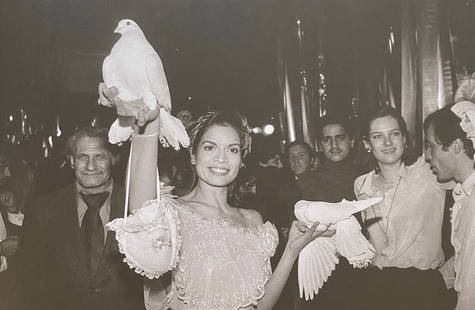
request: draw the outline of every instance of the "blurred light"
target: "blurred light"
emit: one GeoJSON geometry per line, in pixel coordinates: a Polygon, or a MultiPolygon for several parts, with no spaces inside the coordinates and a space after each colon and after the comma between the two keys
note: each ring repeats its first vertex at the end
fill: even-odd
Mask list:
{"type": "Polygon", "coordinates": [[[13,115],[10,115],[9,117],[9,121],[12,122],[13,122],[13,115]]]}
{"type": "Polygon", "coordinates": [[[301,23],[300,19],[297,19],[297,24],[300,25],[301,23]]]}
{"type": "Polygon", "coordinates": [[[189,95],[188,100],[192,100],[192,97],[190,96],[189,95]]]}
{"type": "Polygon", "coordinates": [[[50,136],[48,137],[48,141],[51,147],[53,147],[53,138],[54,137],[50,136]]]}
{"type": "Polygon", "coordinates": [[[271,124],[266,124],[268,125],[264,125],[262,130],[264,135],[267,136],[273,134],[275,129],[273,125],[271,124]]]}
{"type": "Polygon", "coordinates": [[[262,128],[258,127],[254,127],[252,130],[253,133],[256,134],[261,134],[263,132],[262,128]]]}

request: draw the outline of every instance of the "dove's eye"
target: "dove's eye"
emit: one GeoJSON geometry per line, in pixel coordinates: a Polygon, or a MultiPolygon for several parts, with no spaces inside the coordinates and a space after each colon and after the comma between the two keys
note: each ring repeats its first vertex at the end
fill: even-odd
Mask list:
{"type": "Polygon", "coordinates": [[[127,20],[126,25],[130,25],[131,24],[129,20],[128,22],[127,20]]]}

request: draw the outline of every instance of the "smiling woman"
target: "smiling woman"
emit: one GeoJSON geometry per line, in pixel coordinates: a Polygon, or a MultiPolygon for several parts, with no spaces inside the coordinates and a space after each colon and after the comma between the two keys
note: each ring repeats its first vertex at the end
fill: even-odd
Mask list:
{"type": "MultiPolygon", "coordinates": [[[[134,211],[130,219],[111,222],[109,227],[117,232],[118,239],[130,267],[150,278],[158,278],[166,271],[171,269],[171,285],[166,298],[148,301],[152,309],[184,309],[205,310],[272,309],[281,293],[300,250],[320,235],[332,235],[335,231],[317,230],[315,225],[308,229],[303,223],[294,222],[290,230],[287,244],[281,259],[273,274],[269,260],[274,254],[278,241],[277,229],[269,222],[264,223],[260,214],[254,210],[239,208],[239,198],[234,185],[244,157],[250,152],[251,143],[250,130],[245,117],[233,112],[209,112],[190,126],[190,146],[191,162],[195,170],[194,182],[188,194],[175,199],[165,194],[156,200],[155,173],[158,122],[154,120],[146,126],[144,135],[134,135],[130,165],[130,209],[134,211]],[[149,232],[164,227],[164,223],[151,224],[147,219],[160,218],[162,210],[170,210],[176,218],[176,229],[179,233],[177,239],[169,238],[171,242],[155,239],[149,236],[135,238],[134,233],[145,230],[149,232]],[[150,253],[168,251],[177,253],[167,269],[155,267],[149,268],[150,253]],[[128,238],[129,244],[121,243],[121,238],[128,238]]],[[[154,254],[154,260],[160,260],[161,254],[154,254]]],[[[165,232],[174,230],[171,226],[166,226],[165,232]]],[[[168,265],[168,261],[164,261],[162,265],[168,265]]]]}
{"type": "Polygon", "coordinates": [[[404,161],[407,131],[405,121],[393,108],[385,107],[376,112],[370,119],[366,133],[365,146],[374,156],[378,166],[376,170],[357,178],[354,185],[356,197],[360,200],[381,196],[382,201],[362,212],[362,216],[371,241],[376,250],[376,254],[373,260],[374,269],[367,273],[367,278],[363,294],[366,300],[371,297],[376,301],[371,309],[444,309],[445,285],[441,276],[437,269],[444,261],[441,237],[445,198],[445,187],[438,183],[429,166],[422,157],[412,164],[404,161]]]}

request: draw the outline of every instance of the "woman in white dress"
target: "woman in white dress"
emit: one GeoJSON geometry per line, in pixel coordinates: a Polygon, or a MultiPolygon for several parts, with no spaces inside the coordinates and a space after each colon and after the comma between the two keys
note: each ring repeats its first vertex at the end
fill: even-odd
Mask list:
{"type": "MultiPolygon", "coordinates": [[[[274,253],[278,240],[277,231],[271,223],[264,223],[260,214],[253,210],[239,208],[233,187],[244,157],[249,153],[251,144],[250,131],[245,118],[238,113],[224,112],[211,112],[198,119],[190,130],[190,153],[196,176],[193,189],[187,194],[176,199],[163,194],[160,200],[160,207],[176,211],[181,243],[174,267],[171,272],[171,282],[167,290],[167,299],[164,303],[164,309],[233,309],[272,309],[282,290],[300,250],[316,237],[333,235],[334,231],[318,231],[315,224],[308,230],[302,223],[293,222],[284,254],[273,274],[270,265],[270,258],[274,253]]],[[[156,118],[145,126],[144,134],[133,134],[130,168],[130,199],[129,208],[135,215],[134,225],[145,227],[151,223],[136,222],[141,211],[152,204],[157,196],[155,168],[156,170],[159,124],[156,118]]],[[[140,265],[136,260],[132,264],[129,258],[136,257],[141,253],[127,253],[128,249],[122,249],[128,258],[130,265],[143,274],[151,278],[160,276],[160,273],[140,265]]],[[[164,244],[141,239],[133,247],[146,251],[154,246],[159,248],[164,244]]],[[[122,225],[112,223],[111,227],[119,237],[124,235],[125,230],[122,225]]]]}

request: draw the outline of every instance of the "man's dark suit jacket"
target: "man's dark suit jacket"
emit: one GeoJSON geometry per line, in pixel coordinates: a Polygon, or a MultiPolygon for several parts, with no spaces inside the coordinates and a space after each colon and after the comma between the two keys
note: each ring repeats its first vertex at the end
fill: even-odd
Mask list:
{"type": "MultiPolygon", "coordinates": [[[[7,270],[0,273],[0,309],[17,309],[18,307],[17,303],[19,299],[20,282],[18,276],[18,271],[20,270],[21,266],[16,255],[7,257],[7,270]]],[[[0,212],[1,212],[8,236],[20,236],[21,232],[21,226],[14,225],[8,221],[8,214],[4,208],[0,212]]]]}
{"type": "MultiPolygon", "coordinates": [[[[137,310],[145,309],[143,298],[143,281],[123,260],[124,256],[119,251],[114,232],[108,231],[104,253],[98,271],[95,275],[90,275],[85,264],[80,244],[80,230],[78,217],[75,184],[65,188],[38,200],[30,207],[30,213],[25,215],[24,232],[20,252],[21,257],[25,264],[23,269],[25,294],[25,308],[39,310],[109,310],[137,310]]],[[[124,200],[123,191],[115,185],[111,197],[111,220],[123,216],[124,200]]]]}

